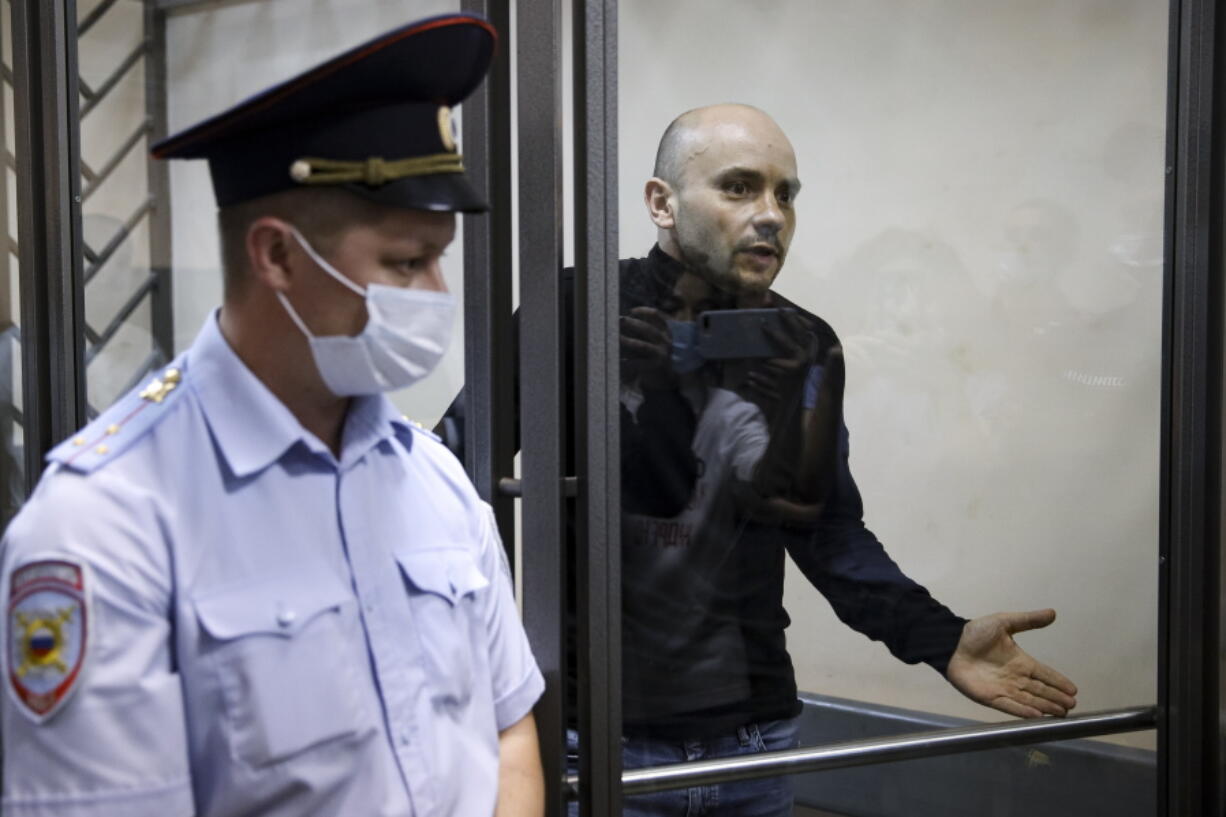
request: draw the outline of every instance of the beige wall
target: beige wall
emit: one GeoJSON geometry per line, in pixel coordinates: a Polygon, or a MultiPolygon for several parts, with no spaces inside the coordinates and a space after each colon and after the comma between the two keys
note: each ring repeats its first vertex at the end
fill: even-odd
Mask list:
{"type": "MultiPolygon", "coordinates": [[[[1020,636],[1022,645],[1069,674],[1081,687],[1080,706],[1085,711],[1155,701],[1160,327],[1166,8],[1148,0],[941,0],[856,3],[766,0],[712,4],[703,0],[625,0],[619,5],[622,253],[642,255],[655,238],[639,199],[659,134],[675,113],[725,99],[755,104],[775,115],[796,146],[802,179],[797,234],[778,289],[829,320],[844,339],[849,364],[846,415],[852,434],[852,466],[865,498],[867,521],[904,569],[962,615],[1053,606],[1061,618],[1049,631],[1020,636]]],[[[802,689],[971,717],[997,717],[958,697],[931,669],[906,667],[836,620],[825,601],[793,570],[788,583],[789,641],[802,689]]]]}

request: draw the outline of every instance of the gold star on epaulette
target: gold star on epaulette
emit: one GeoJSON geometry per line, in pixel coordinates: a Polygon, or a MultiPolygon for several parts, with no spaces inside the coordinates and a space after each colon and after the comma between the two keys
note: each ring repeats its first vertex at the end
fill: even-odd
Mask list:
{"type": "Polygon", "coordinates": [[[146,401],[160,404],[177,386],[181,380],[181,372],[174,367],[166,370],[160,378],[156,378],[152,381],[140,392],[139,396],[146,401]]]}

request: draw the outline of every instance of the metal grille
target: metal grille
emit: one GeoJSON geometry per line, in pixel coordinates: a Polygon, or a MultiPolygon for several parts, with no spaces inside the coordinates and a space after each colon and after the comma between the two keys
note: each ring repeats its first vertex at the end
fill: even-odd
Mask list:
{"type": "Polygon", "coordinates": [[[99,0],[81,6],[77,24],[81,192],[79,206],[81,214],[85,319],[83,330],[88,412],[90,419],[173,355],[173,316],[170,285],[170,232],[167,170],[147,159],[149,144],[165,130],[165,97],[162,22],[151,0],[99,0]]]}

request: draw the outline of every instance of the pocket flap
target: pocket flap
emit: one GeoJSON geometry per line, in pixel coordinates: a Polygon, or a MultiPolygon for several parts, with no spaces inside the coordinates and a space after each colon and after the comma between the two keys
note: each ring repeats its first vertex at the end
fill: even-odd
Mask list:
{"type": "Polygon", "coordinates": [[[209,591],[194,598],[197,615],[205,630],[217,640],[227,640],[251,634],[274,634],[290,638],[321,613],[338,608],[351,598],[351,593],[333,576],[322,571],[309,573],[299,572],[209,591]]]}
{"type": "Polygon", "coordinates": [[[490,583],[478,568],[472,556],[466,551],[458,549],[433,549],[399,552],[396,557],[408,582],[419,590],[441,596],[454,604],[461,597],[487,587],[490,583]]]}

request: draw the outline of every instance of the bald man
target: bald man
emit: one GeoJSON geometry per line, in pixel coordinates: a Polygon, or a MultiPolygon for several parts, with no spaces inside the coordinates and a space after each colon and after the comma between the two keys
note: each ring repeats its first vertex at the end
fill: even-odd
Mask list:
{"type": "MultiPolygon", "coordinates": [[[[1012,634],[1051,624],[1054,610],[993,614],[968,621],[951,612],[899,569],[863,522],[862,500],[848,467],[848,434],[842,418],[843,362],[836,335],[827,323],[772,291],[796,229],[796,200],[801,188],[793,146],[777,124],[763,111],[743,105],[717,105],[683,113],[665,130],[644,195],[648,215],[657,229],[657,243],[645,257],[620,262],[622,483],[624,766],[632,768],[793,748],[801,706],[783,632],[791,621],[782,605],[785,552],[832,605],[839,618],[908,663],[927,663],[970,699],[1018,717],[1062,716],[1075,705],[1076,686],[1020,649],[1012,634]]],[[[627,815],[791,815],[793,797],[786,778],[697,787],[627,798],[627,815]]],[[[802,624],[793,637],[821,638],[802,624]]],[[[578,740],[571,731],[572,766],[578,740]]]]}

